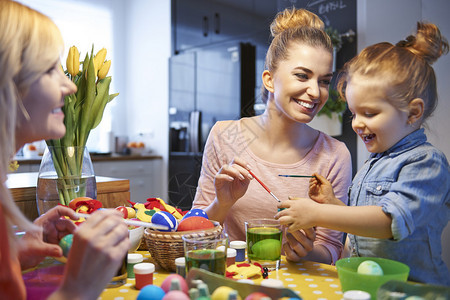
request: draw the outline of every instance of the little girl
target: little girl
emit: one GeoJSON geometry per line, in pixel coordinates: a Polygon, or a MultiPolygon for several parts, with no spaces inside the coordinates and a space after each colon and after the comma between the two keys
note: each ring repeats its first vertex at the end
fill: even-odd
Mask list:
{"type": "Polygon", "coordinates": [[[278,208],[287,208],[276,215],[282,224],[289,226],[289,231],[319,226],[349,233],[353,254],[357,256],[382,257],[406,263],[410,268],[410,280],[435,284],[450,285],[450,274],[441,257],[441,235],[450,218],[450,170],[446,156],[428,142],[422,125],[434,110],[437,104],[436,78],[431,64],[448,51],[449,44],[434,24],[418,23],[416,35],[394,45],[385,42],[369,46],[345,65],[338,86],[340,92],[345,98],[352,113],[352,128],[360,136],[371,155],[361,170],[357,173],[349,190],[350,206],[330,204],[339,204],[328,181],[318,174],[311,180],[309,196],[316,202],[306,198],[284,201],[278,208]]]}

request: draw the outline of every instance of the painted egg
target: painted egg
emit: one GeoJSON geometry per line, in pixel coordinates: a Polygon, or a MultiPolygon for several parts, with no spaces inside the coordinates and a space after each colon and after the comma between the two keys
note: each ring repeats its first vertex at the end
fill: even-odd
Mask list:
{"type": "Polygon", "coordinates": [[[260,300],[270,298],[269,296],[263,293],[259,292],[254,292],[250,294],[244,299],[247,300],[260,300]]]}
{"type": "Polygon", "coordinates": [[[281,244],[279,240],[273,239],[266,239],[258,242],[254,244],[251,248],[252,252],[258,257],[263,257],[268,260],[276,260],[280,258],[281,252],[281,244]]]}
{"type": "Polygon", "coordinates": [[[192,209],[183,216],[182,220],[186,219],[187,218],[195,216],[200,217],[202,217],[208,219],[206,212],[201,209],[195,208],[196,209],[192,209]]]}
{"type": "Polygon", "coordinates": [[[164,280],[161,285],[161,287],[166,293],[170,291],[171,289],[172,284],[173,286],[172,290],[177,289],[177,290],[181,290],[183,292],[187,295],[189,289],[185,279],[180,275],[178,274],[169,274],[164,280]]]}
{"type": "Polygon", "coordinates": [[[183,276],[176,274],[169,274],[164,280],[161,285],[161,287],[165,293],[171,290],[171,286],[173,290],[180,290],[186,294],[187,295],[189,291],[189,288],[183,276]]]}
{"type": "Polygon", "coordinates": [[[383,275],[383,271],[379,264],[374,261],[370,260],[366,260],[359,264],[358,268],[357,269],[357,273],[361,274],[372,275],[383,275]]]}
{"type": "Polygon", "coordinates": [[[177,290],[170,290],[163,298],[163,300],[190,300],[190,298],[188,295],[181,291],[177,290]]]}
{"type": "Polygon", "coordinates": [[[61,247],[63,252],[63,256],[67,258],[71,247],[73,242],[73,234],[69,234],[65,236],[60,240],[59,245],[61,247]]]}
{"type": "Polygon", "coordinates": [[[176,231],[178,226],[178,224],[176,218],[171,214],[167,212],[163,211],[159,211],[159,212],[154,213],[151,219],[152,223],[166,226],[170,229],[166,230],[161,230],[161,229],[158,231],[166,231],[164,232],[172,231],[176,231]]]}
{"type": "Polygon", "coordinates": [[[178,231],[186,231],[203,229],[214,228],[214,224],[209,220],[203,217],[195,216],[193,216],[186,219],[182,220],[178,226],[178,231]]]}
{"type": "Polygon", "coordinates": [[[165,297],[165,292],[159,287],[155,285],[147,285],[142,288],[137,297],[137,300],[161,300],[165,297]]]}
{"type": "Polygon", "coordinates": [[[216,288],[212,294],[211,295],[211,300],[226,300],[230,299],[230,295],[233,294],[238,296],[234,299],[238,299],[241,300],[241,298],[237,293],[235,290],[230,287],[226,286],[221,286],[217,288],[216,288]]]}

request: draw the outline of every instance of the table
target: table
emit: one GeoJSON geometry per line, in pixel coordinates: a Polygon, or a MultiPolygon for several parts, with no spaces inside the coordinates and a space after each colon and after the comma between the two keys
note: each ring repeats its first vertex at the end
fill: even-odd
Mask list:
{"type": "MultiPolygon", "coordinates": [[[[31,220],[37,219],[38,215],[36,201],[36,189],[38,174],[38,172],[32,172],[28,173],[14,173],[8,174],[8,178],[6,182],[7,187],[9,188],[16,204],[27,217],[31,220]]],[[[128,205],[127,199],[128,201],[130,198],[130,184],[128,179],[124,179],[96,176],[97,190],[97,200],[101,201],[104,207],[113,208],[122,205],[128,205]]]]}
{"type": "MultiPolygon", "coordinates": [[[[295,263],[287,262],[283,256],[279,271],[273,271],[269,273],[269,278],[278,279],[282,281],[285,288],[289,288],[295,292],[303,299],[342,299],[343,295],[335,266],[306,261],[295,263]]],[[[137,298],[140,291],[134,288],[135,279],[127,279],[127,283],[121,287],[105,289],[98,300],[117,300],[121,299],[126,300],[128,299],[133,300],[137,298]]],[[[160,286],[166,277],[170,273],[157,267],[154,277],[154,284],[160,286]]],[[[136,251],[144,256],[144,262],[153,262],[153,261],[148,251],[136,251]]],[[[56,266],[61,263],[45,261],[40,267],[56,266]]],[[[33,278],[27,280],[43,280],[49,280],[37,273],[33,278]]],[[[255,285],[260,283],[263,279],[254,280],[255,285]]],[[[51,276],[55,276],[54,272],[51,276]]],[[[27,277],[25,273],[24,277],[27,277]]]]}

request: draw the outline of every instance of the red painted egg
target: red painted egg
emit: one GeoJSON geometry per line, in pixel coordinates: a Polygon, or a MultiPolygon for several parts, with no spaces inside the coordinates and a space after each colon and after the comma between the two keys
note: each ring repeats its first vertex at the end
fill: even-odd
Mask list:
{"type": "Polygon", "coordinates": [[[177,231],[187,231],[203,229],[214,228],[214,224],[209,220],[203,217],[197,216],[192,216],[181,221],[179,224],[177,231]]]}
{"type": "Polygon", "coordinates": [[[255,300],[266,299],[269,297],[265,294],[260,292],[254,292],[250,294],[244,299],[247,300],[255,300]]]}

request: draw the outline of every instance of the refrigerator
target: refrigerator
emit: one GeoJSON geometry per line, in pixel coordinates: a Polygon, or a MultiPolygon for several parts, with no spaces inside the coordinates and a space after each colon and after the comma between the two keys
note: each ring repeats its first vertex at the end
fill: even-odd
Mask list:
{"type": "Polygon", "coordinates": [[[190,210],[196,190],[200,173],[204,146],[210,130],[217,121],[224,120],[235,120],[248,116],[254,116],[256,47],[250,43],[238,42],[228,42],[200,48],[172,56],[169,63],[169,148],[168,196],[170,204],[183,210],[190,210]]]}

